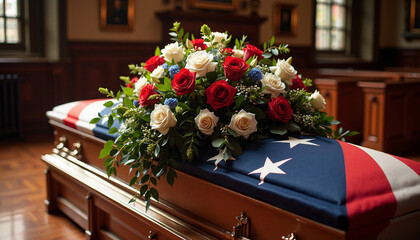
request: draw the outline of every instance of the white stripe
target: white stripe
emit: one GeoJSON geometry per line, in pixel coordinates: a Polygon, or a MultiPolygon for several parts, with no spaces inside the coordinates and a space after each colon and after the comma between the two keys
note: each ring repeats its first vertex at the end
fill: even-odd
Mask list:
{"type": "Polygon", "coordinates": [[[82,101],[74,101],[76,102],[71,102],[64,104],[59,105],[55,107],[54,107],[52,111],[58,113],[65,115],[66,118],[67,116],[67,115],[72,108],[76,105],[82,101]]]}
{"type": "Polygon", "coordinates": [[[420,210],[420,176],[408,166],[398,159],[388,154],[374,150],[359,146],[357,146],[371,156],[375,161],[381,168],[386,176],[390,184],[392,190],[397,202],[397,208],[395,216],[399,216],[413,211],[420,210]]]}
{"type": "Polygon", "coordinates": [[[63,123],[63,119],[67,117],[67,115],[63,115],[63,114],[52,111],[47,111],[46,115],[47,115],[48,118],[59,122],[62,123],[63,123]]]}
{"type": "Polygon", "coordinates": [[[106,108],[106,107],[102,105],[109,100],[103,100],[99,101],[93,102],[86,106],[85,107],[80,113],[78,117],[79,121],[82,121],[88,123],[90,122],[92,118],[98,117],[98,112],[100,112],[106,108]]]}

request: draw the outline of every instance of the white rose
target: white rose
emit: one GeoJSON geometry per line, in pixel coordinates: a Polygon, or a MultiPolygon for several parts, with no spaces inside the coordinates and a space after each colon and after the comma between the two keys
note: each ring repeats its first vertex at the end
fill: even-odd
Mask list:
{"type": "Polygon", "coordinates": [[[219,119],[217,116],[215,116],[214,112],[210,112],[207,108],[203,110],[200,110],[200,113],[195,117],[195,121],[200,131],[204,134],[208,135],[212,135],[214,130],[214,126],[215,128],[219,119]]]}
{"type": "Polygon", "coordinates": [[[182,46],[179,46],[177,42],[173,43],[166,45],[164,49],[161,50],[161,52],[165,60],[169,62],[172,62],[172,60],[176,63],[177,63],[183,60],[184,56],[184,50],[182,46]]]}
{"type": "Polygon", "coordinates": [[[156,129],[157,130],[165,136],[168,132],[170,127],[174,127],[176,125],[177,121],[174,115],[170,109],[169,106],[160,104],[155,104],[154,109],[151,113],[150,118],[151,118],[150,125],[152,129],[156,129]]]}
{"type": "Polygon", "coordinates": [[[244,53],[244,52],[245,51],[236,49],[236,45],[233,50],[233,56],[239,58],[241,58],[242,60],[244,53]]]}
{"type": "Polygon", "coordinates": [[[155,68],[150,75],[151,79],[153,83],[160,83],[159,78],[160,80],[161,76],[162,78],[165,71],[165,69],[161,66],[159,66],[155,68]]]}
{"type": "Polygon", "coordinates": [[[275,73],[275,75],[279,76],[287,85],[292,85],[292,80],[297,72],[288,62],[283,59],[284,60],[278,60],[276,66],[270,67],[270,70],[275,73]]]}
{"type": "Polygon", "coordinates": [[[280,94],[281,93],[286,93],[285,89],[286,85],[281,81],[281,78],[271,73],[265,73],[262,79],[261,78],[262,87],[266,87],[262,92],[263,94],[267,93],[271,94],[271,98],[277,98],[280,94]]]}
{"type": "Polygon", "coordinates": [[[222,48],[226,46],[226,43],[228,36],[226,33],[217,32],[213,32],[212,31],[211,36],[214,36],[213,41],[210,43],[206,42],[205,44],[209,46],[215,46],[222,47],[222,48]],[[222,42],[223,39],[223,44],[222,42]]]}
{"type": "Polygon", "coordinates": [[[247,139],[249,135],[256,131],[257,131],[257,125],[258,123],[255,118],[255,114],[246,112],[242,109],[239,113],[233,115],[231,119],[231,121],[229,127],[236,132],[238,136],[242,136],[247,139]]]}
{"type": "Polygon", "coordinates": [[[207,52],[203,50],[204,51],[198,51],[189,55],[187,58],[185,68],[191,71],[192,72],[196,72],[196,78],[205,76],[206,73],[215,71],[217,64],[216,62],[212,62],[213,60],[213,55],[208,53],[207,52]]]}
{"type": "Polygon", "coordinates": [[[318,90],[315,90],[314,93],[312,93],[309,99],[310,99],[310,102],[313,107],[318,110],[322,110],[326,108],[326,102],[324,98],[319,92],[318,90]]]}
{"type": "Polygon", "coordinates": [[[142,76],[143,77],[140,77],[138,81],[135,83],[135,87],[134,92],[136,95],[137,96],[139,96],[141,91],[146,85],[148,82],[146,77],[142,76]]]}

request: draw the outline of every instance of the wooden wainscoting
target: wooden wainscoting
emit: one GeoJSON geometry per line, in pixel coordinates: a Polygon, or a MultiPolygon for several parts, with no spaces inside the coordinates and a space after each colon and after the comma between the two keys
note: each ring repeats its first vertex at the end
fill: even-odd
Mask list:
{"type": "Polygon", "coordinates": [[[78,42],[74,41],[68,43],[68,51],[69,55],[72,60],[72,81],[70,81],[72,94],[70,100],[79,100],[106,97],[98,92],[98,87],[105,87],[115,91],[119,90],[122,82],[119,78],[121,76],[130,76],[130,72],[128,68],[128,64],[139,64],[144,61],[153,56],[156,46],[159,46],[159,43],[146,43],[100,42],[78,42]]]}

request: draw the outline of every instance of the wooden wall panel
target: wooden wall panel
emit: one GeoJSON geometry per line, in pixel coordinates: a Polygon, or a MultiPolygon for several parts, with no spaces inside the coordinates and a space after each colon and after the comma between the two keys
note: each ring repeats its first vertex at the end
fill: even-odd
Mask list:
{"type": "Polygon", "coordinates": [[[98,87],[105,87],[114,91],[119,90],[122,82],[119,78],[121,76],[130,76],[128,64],[138,64],[145,61],[149,58],[153,56],[157,43],[138,43],[94,42],[70,42],[68,49],[69,55],[72,59],[72,63],[73,89],[75,93],[70,100],[74,100],[98,98],[103,98],[104,96],[98,92],[98,87]]]}

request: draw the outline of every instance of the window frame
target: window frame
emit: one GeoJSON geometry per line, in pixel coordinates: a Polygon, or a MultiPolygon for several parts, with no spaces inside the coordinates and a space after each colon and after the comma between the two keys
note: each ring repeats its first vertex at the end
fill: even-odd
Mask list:
{"type": "Polygon", "coordinates": [[[352,14],[351,11],[351,0],[346,0],[346,3],[342,4],[340,3],[336,3],[331,0],[328,2],[322,2],[318,3],[318,1],[314,0],[314,40],[314,48],[316,52],[320,54],[337,55],[345,55],[350,52],[349,47],[351,43],[350,38],[351,40],[351,33],[350,26],[352,14]],[[338,5],[344,7],[345,17],[345,23],[343,28],[337,28],[332,25],[332,5],[338,5]],[[329,19],[329,26],[325,27],[318,27],[316,21],[317,8],[318,4],[329,6],[329,12],[330,10],[329,19]],[[336,50],[332,49],[332,45],[331,41],[332,37],[332,31],[336,29],[343,31],[344,35],[344,49],[336,50]],[[325,49],[317,49],[317,42],[316,38],[318,29],[327,30],[329,34],[329,47],[325,49]]]}
{"type": "MultiPolygon", "coordinates": [[[[5,39],[7,39],[7,35],[6,22],[7,19],[17,19],[19,27],[20,41],[19,43],[11,43],[3,42],[5,43],[0,43],[0,50],[3,51],[24,51],[25,49],[25,22],[24,18],[25,14],[24,9],[25,9],[23,0],[16,0],[16,1],[18,5],[18,12],[17,17],[9,17],[4,14],[2,17],[3,17],[4,21],[4,33],[5,39]]],[[[3,0],[3,9],[7,9],[5,8],[6,2],[6,0],[3,0]]]]}

